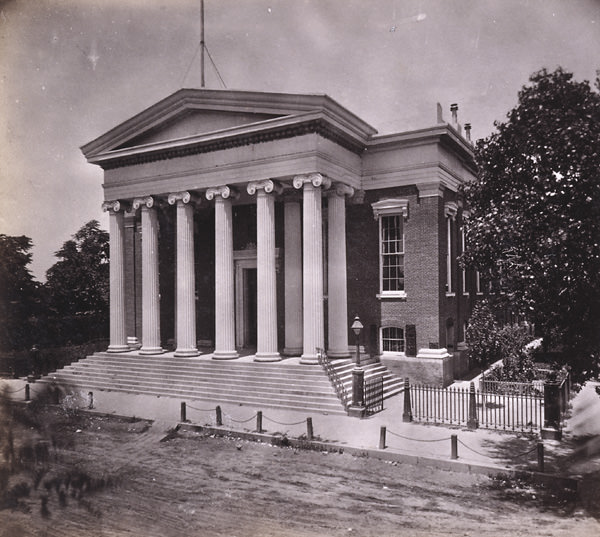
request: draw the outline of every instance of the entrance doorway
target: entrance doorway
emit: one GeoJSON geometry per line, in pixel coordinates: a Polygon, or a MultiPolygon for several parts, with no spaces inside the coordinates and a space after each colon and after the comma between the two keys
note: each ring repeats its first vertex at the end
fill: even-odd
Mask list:
{"type": "Polygon", "coordinates": [[[236,347],[243,349],[256,348],[257,342],[257,271],[256,250],[243,250],[234,252],[235,274],[235,300],[236,322],[236,347]]]}

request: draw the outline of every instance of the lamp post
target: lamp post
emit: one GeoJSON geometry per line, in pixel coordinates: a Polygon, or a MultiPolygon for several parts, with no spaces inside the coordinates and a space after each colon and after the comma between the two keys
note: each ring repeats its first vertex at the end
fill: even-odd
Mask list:
{"type": "Polygon", "coordinates": [[[363,328],[363,326],[357,314],[351,326],[351,328],[354,333],[356,337],[356,367],[360,367],[360,334],[363,328]]]}
{"type": "Polygon", "coordinates": [[[364,404],[364,371],[361,367],[360,360],[360,334],[363,328],[361,321],[357,315],[352,323],[351,328],[356,337],[356,363],[353,371],[352,394],[352,403],[349,408],[348,411],[349,416],[360,417],[364,416],[366,410],[364,404]]]}

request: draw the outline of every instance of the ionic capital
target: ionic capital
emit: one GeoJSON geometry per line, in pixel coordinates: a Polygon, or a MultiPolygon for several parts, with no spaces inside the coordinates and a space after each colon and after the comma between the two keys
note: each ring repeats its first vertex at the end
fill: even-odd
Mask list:
{"type": "Polygon", "coordinates": [[[458,205],[456,202],[450,201],[445,203],[444,210],[445,217],[449,218],[454,221],[456,218],[458,210],[458,205]]]}
{"type": "Polygon", "coordinates": [[[111,201],[107,201],[103,202],[102,207],[103,212],[111,212],[117,213],[121,211],[125,212],[129,209],[128,204],[122,202],[118,200],[111,201]]]}
{"type": "Polygon", "coordinates": [[[219,197],[222,199],[226,199],[230,198],[235,199],[238,194],[236,190],[226,185],[216,187],[211,187],[206,191],[205,196],[207,200],[212,201],[215,197],[219,197]]]}
{"type": "Polygon", "coordinates": [[[180,192],[176,192],[168,194],[168,201],[169,205],[175,205],[178,200],[181,200],[185,204],[189,203],[192,197],[189,191],[182,191],[180,192]]]}
{"type": "Polygon", "coordinates": [[[259,190],[264,190],[265,193],[271,193],[280,194],[283,189],[281,185],[275,181],[268,179],[267,180],[250,182],[247,186],[247,190],[248,194],[253,195],[259,190]]]}
{"type": "Polygon", "coordinates": [[[335,195],[342,197],[348,197],[348,198],[353,196],[355,191],[353,187],[343,183],[336,183],[332,189],[328,193],[330,196],[335,195]]]}
{"type": "Polygon", "coordinates": [[[148,197],[134,198],[132,205],[133,209],[136,210],[138,209],[142,206],[146,206],[147,208],[151,208],[154,206],[155,200],[152,196],[146,196],[148,197]]]}
{"type": "Polygon", "coordinates": [[[295,189],[300,189],[305,185],[303,184],[312,183],[313,187],[323,187],[323,189],[328,189],[331,184],[331,180],[327,177],[319,173],[312,173],[314,174],[300,175],[294,177],[293,181],[293,185],[295,189]]]}

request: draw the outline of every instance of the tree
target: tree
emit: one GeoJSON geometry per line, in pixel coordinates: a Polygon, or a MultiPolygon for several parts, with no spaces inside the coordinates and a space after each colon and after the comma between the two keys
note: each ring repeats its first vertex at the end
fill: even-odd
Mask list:
{"type": "MultiPolygon", "coordinates": [[[[463,189],[471,213],[466,232],[467,250],[463,256],[464,263],[495,279],[501,279],[505,299],[512,308],[530,318],[541,331],[546,344],[566,346],[572,365],[582,371],[598,361],[600,342],[600,96],[587,81],[575,82],[571,74],[560,68],[551,73],[544,69],[532,75],[529,84],[520,90],[518,105],[508,113],[506,122],[495,122],[496,131],[486,139],[478,141],[475,153],[479,177],[463,189]]],[[[596,88],[600,90],[600,79],[596,79],[596,88]]]]}
{"type": "Polygon", "coordinates": [[[93,220],[86,224],[54,254],[59,260],[46,272],[47,280],[45,287],[51,317],[54,324],[55,343],[80,342],[106,336],[108,330],[109,276],[109,237],[107,232],[100,229],[99,221],[93,220]]]}
{"type": "Polygon", "coordinates": [[[0,349],[5,351],[29,348],[35,341],[35,316],[38,312],[39,306],[39,284],[35,282],[28,268],[32,258],[31,250],[32,242],[30,238],[25,236],[8,236],[0,233],[0,349]]]}

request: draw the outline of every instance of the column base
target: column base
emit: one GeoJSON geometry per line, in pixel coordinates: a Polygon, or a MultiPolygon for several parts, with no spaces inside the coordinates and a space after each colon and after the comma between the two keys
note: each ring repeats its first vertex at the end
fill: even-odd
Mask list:
{"type": "Polygon", "coordinates": [[[109,345],[106,352],[113,353],[119,353],[128,352],[132,350],[128,345],[109,345]]]}
{"type": "Polygon", "coordinates": [[[153,355],[162,354],[166,351],[160,347],[144,347],[142,346],[139,350],[139,354],[142,355],[153,355]]]}
{"type": "Polygon", "coordinates": [[[349,349],[329,349],[327,352],[327,356],[330,358],[335,359],[350,358],[351,356],[349,349]]]}
{"type": "Polygon", "coordinates": [[[214,351],[212,357],[212,359],[217,360],[230,360],[239,358],[239,354],[234,350],[230,351],[214,351]]]}
{"type": "Polygon", "coordinates": [[[282,358],[278,352],[270,353],[262,352],[264,353],[259,353],[257,352],[254,358],[255,363],[256,362],[272,362],[281,361],[282,358]]]}
{"type": "Polygon", "coordinates": [[[304,348],[300,347],[285,347],[283,350],[283,355],[290,357],[297,357],[301,355],[304,348]]]}
{"type": "Polygon", "coordinates": [[[200,355],[199,351],[195,348],[187,348],[189,349],[183,348],[185,349],[176,349],[174,353],[175,358],[176,357],[193,357],[198,356],[200,355]]]}
{"type": "Polygon", "coordinates": [[[138,350],[140,349],[142,345],[141,344],[136,336],[128,336],[127,339],[127,343],[128,347],[132,350],[138,350]]]}
{"type": "Polygon", "coordinates": [[[318,365],[318,358],[316,354],[310,354],[312,355],[304,354],[300,357],[300,364],[313,365],[318,365]]]}

